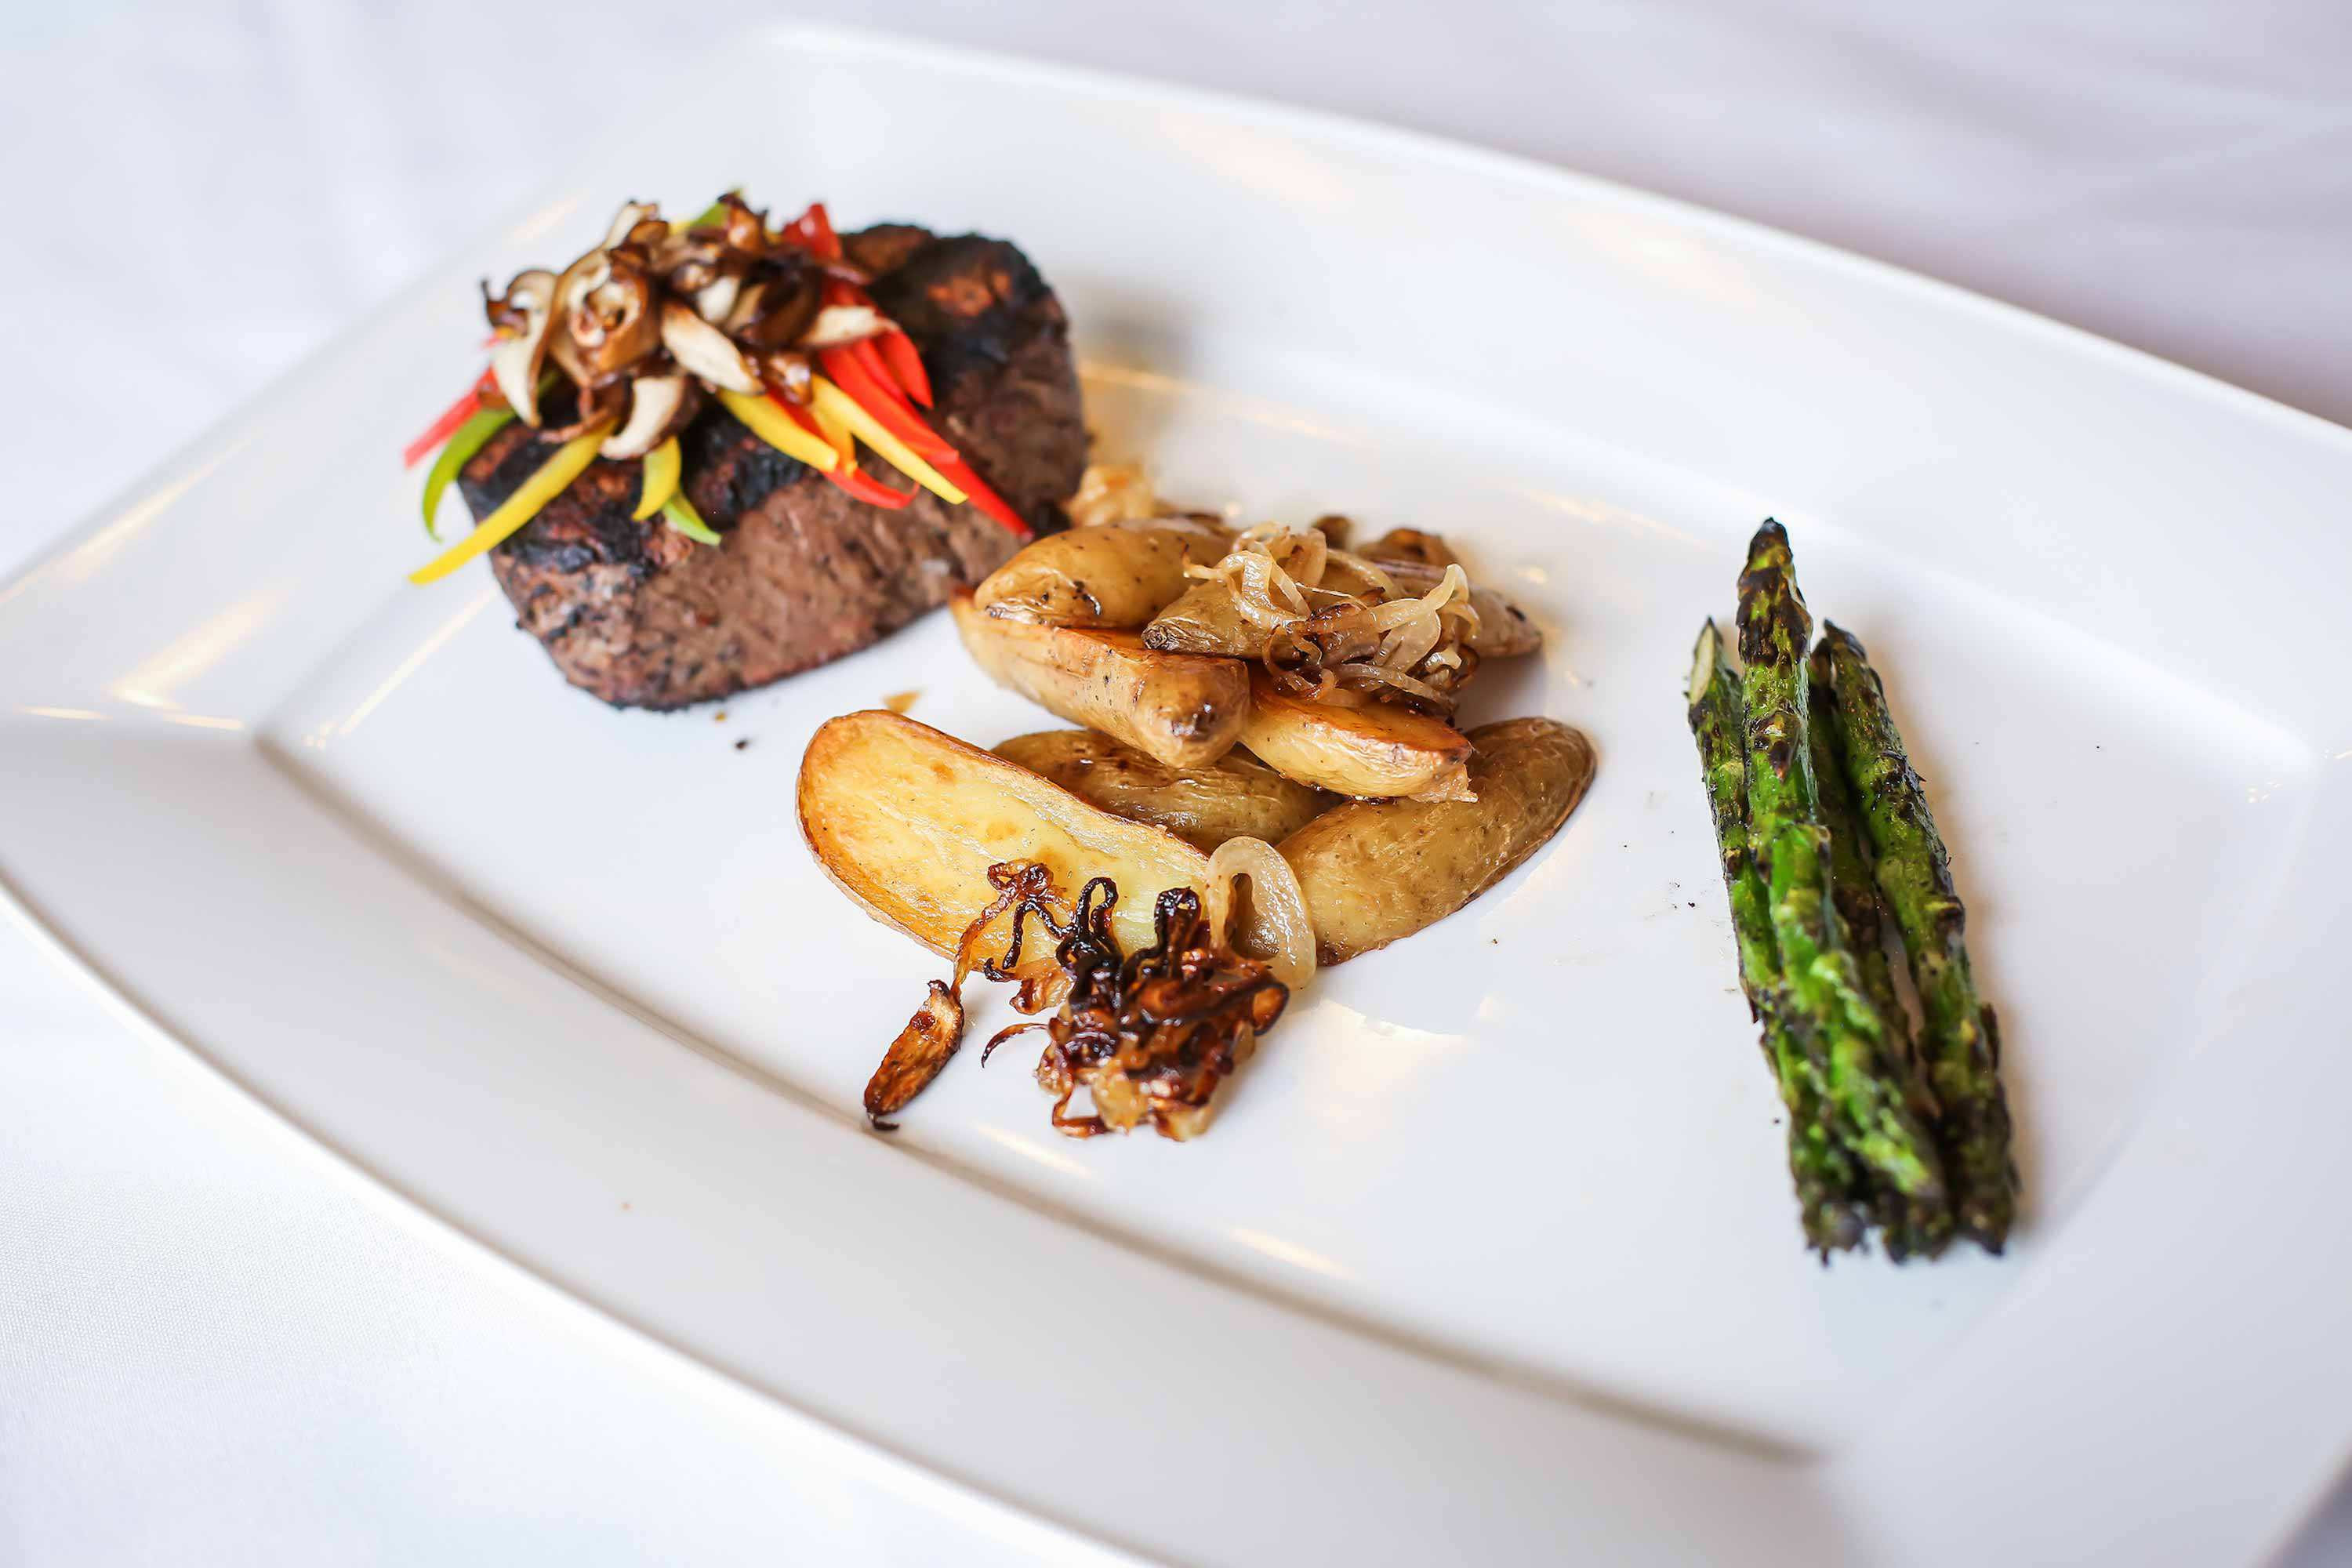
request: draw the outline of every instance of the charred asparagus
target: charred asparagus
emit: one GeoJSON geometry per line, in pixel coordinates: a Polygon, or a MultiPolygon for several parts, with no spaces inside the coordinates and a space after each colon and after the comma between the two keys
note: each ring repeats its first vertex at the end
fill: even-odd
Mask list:
{"type": "Polygon", "coordinates": [[[1748,840],[1746,770],[1738,681],[1715,623],[1709,618],[1697,639],[1688,689],[1688,720],[1698,746],[1729,903],[1742,984],[1788,1113],[1788,1156],[1807,1240],[1822,1256],[1857,1246],[1864,1230],[1866,1185],[1860,1168],[1833,1133],[1820,1074],[1781,1020],[1779,997],[1784,984],[1765,885],[1757,872],[1748,840]]]}
{"type": "MultiPolygon", "coordinates": [[[[1817,647],[1811,662],[1808,731],[1822,822],[1828,834],[1832,900],[1867,994],[1886,1027],[1889,1062],[1900,1066],[1907,1101],[1923,1124],[1934,1127],[1937,1106],[1917,1067],[1907,1014],[1896,991],[1886,947],[1887,925],[1867,846],[1849,786],[1841,771],[1834,744],[1835,713],[1824,651],[1817,647]]],[[[1895,1258],[1939,1253],[1950,1238],[1953,1218],[1942,1204],[1922,1204],[1884,1193],[1877,1203],[1885,1246],[1895,1258]]]]}
{"type": "Polygon", "coordinates": [[[1958,1219],[1962,1230],[1994,1253],[2000,1251],[2014,1214],[2017,1183],[2010,1152],[2011,1122],[1999,1072],[1997,1019],[1976,992],[1964,939],[1965,912],[1950,879],[1947,851],[1934,823],[1920,779],[1911,766],[1885,701],[1883,685],[1858,640],[1832,624],[1826,626],[1822,649],[1833,679],[1838,763],[1855,796],[1875,858],[1875,879],[1901,935],[1922,1011],[1921,1044],[1926,1073],[1941,1107],[1941,1128],[1958,1219]]]}
{"type": "Polygon", "coordinates": [[[1769,891],[1770,921],[1781,959],[1780,1005],[1788,1030],[1819,1070],[1843,1140],[1859,1161],[1901,1197],[1933,1205],[1944,1199],[1944,1179],[1932,1138],[1909,1108],[1885,1023],[1866,993],[1829,897],[1828,834],[1821,823],[1808,731],[1808,659],[1811,625],[1795,582],[1788,539],[1781,526],[1769,519],[1753,538],[1739,587],[1739,628],[1751,848],[1769,891]]]}

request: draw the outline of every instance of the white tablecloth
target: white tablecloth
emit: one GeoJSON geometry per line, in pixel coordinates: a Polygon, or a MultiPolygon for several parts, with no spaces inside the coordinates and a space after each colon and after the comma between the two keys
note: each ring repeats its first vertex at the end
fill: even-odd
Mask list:
{"type": "MultiPolygon", "coordinates": [[[[0,1563],[938,1561],[975,1516],[922,1486],[853,1465],[787,1415],[521,1276],[385,1196],[119,1015],[16,931],[0,923],[0,1563]]],[[[2339,1],[2013,0],[1934,8],[1850,0],[1639,0],[1345,8],[1297,0],[1205,0],[1136,11],[1028,0],[972,6],[843,0],[810,13],[1339,109],[1527,153],[1781,225],[2000,296],[2352,424],[2352,9],[2339,1]]],[[[761,14],[738,5],[579,3],[541,13],[499,0],[405,0],[398,5],[17,4],[0,10],[0,198],[12,207],[0,253],[0,465],[17,500],[0,511],[4,573],[551,174],[574,129],[761,14]]],[[[2352,1561],[2352,1492],[2341,1492],[2287,1553],[2297,1568],[2352,1561]]]]}

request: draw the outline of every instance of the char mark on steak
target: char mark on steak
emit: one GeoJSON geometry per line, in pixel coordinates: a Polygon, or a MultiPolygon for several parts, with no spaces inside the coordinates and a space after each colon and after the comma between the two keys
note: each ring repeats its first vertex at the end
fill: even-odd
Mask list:
{"type": "MultiPolygon", "coordinates": [[[[903,510],[885,510],[856,500],[803,465],[765,445],[712,399],[681,432],[686,494],[724,543],[698,547],[656,519],[635,521],[642,464],[600,460],[489,558],[518,617],[572,683],[615,706],[674,709],[766,684],[863,647],[940,604],[956,584],[975,584],[1019,547],[1013,535],[971,505],[950,507],[921,489],[903,510]]],[[[1065,526],[1059,507],[1079,480],[1087,446],[1076,373],[1060,302],[1026,258],[1010,243],[972,236],[940,238],[909,226],[887,225],[844,237],[849,257],[876,274],[871,291],[881,310],[904,326],[921,352],[935,394],[929,421],[1038,532],[1065,526]]],[[[519,424],[506,428],[464,468],[459,486],[477,520],[486,516],[546,459],[548,445],[519,424]]],[[[870,454],[860,464],[894,489],[916,488],[870,454]]]]}

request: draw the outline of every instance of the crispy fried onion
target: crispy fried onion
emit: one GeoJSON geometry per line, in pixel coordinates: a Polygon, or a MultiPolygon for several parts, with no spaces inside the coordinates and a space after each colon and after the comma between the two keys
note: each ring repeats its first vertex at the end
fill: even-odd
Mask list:
{"type": "MultiPolygon", "coordinates": [[[[1022,912],[1034,905],[1043,914],[1056,898],[1049,869],[1034,863],[1016,862],[991,866],[986,876],[997,893],[967,927],[960,939],[951,979],[930,982],[928,997],[888,1048],[864,1092],[864,1107],[877,1130],[895,1131],[895,1124],[884,1120],[904,1107],[935,1078],[960,1047],[966,1020],[960,994],[965,979],[975,968],[992,980],[1008,980],[1020,957],[1022,912]],[[1010,954],[995,966],[981,955],[987,929],[1009,910],[1014,911],[1010,954]]],[[[1059,1000],[1045,1001],[1045,988],[1024,981],[1019,995],[1031,1013],[1059,1000]]]]}
{"type": "Polygon", "coordinates": [[[1165,1137],[1187,1140],[1206,1128],[1214,1094],[1283,1012],[1292,990],[1315,973],[1315,942],[1296,877],[1269,844],[1238,838],[1223,845],[1209,865],[1206,899],[1188,887],[1167,889],[1155,900],[1153,945],[1123,955],[1109,921],[1119,893],[1108,877],[1090,879],[1071,905],[1043,865],[1017,861],[991,866],[986,876],[996,893],[960,938],[952,979],[930,982],[928,996],[890,1047],[866,1091],[865,1109],[878,1130],[940,1072],[960,1047],[965,1021],[961,984],[974,970],[999,983],[1017,979],[1033,924],[1055,942],[1053,971],[1022,979],[1014,1005],[1024,1013],[1054,1012],[1000,1030],[983,1047],[982,1063],[1008,1038],[1035,1029],[1048,1035],[1035,1077],[1056,1098],[1052,1124],[1072,1137],[1132,1130],[1147,1121],[1165,1137]],[[1243,879],[1247,880],[1255,957],[1236,952],[1228,930],[1241,921],[1243,879]],[[1002,956],[981,957],[990,933],[1010,913],[1002,956]],[[1091,1114],[1070,1115],[1069,1102],[1083,1089],[1093,1102],[1091,1114]]]}
{"type": "Polygon", "coordinates": [[[1265,523],[1243,531],[1230,553],[1213,565],[1188,565],[1187,575],[1223,584],[1243,618],[1267,632],[1265,662],[1278,689],[1293,696],[1349,707],[1379,700],[1448,716],[1477,666],[1469,642],[1479,627],[1467,577],[1458,563],[1448,563],[1437,584],[1423,596],[1407,594],[1374,561],[1333,547],[1325,530],[1265,523]]]}
{"type": "MultiPolygon", "coordinates": [[[[1118,893],[1108,878],[1088,881],[1066,926],[1060,928],[1057,957],[1070,978],[1070,992],[1055,1016],[1043,1025],[1049,1038],[1034,1073],[1041,1086],[1058,1096],[1051,1117],[1056,1130],[1076,1138],[1131,1130],[1148,1121],[1162,1136],[1185,1141],[1206,1129],[1217,1089],[1255,1049],[1256,1039],[1281,1016],[1290,992],[1266,963],[1237,954],[1215,936],[1196,893],[1188,888],[1167,889],[1155,900],[1153,945],[1122,957],[1108,921],[1118,893]],[[1069,1102],[1081,1089],[1089,1094],[1092,1114],[1070,1115],[1069,1102]]],[[[1040,1026],[1016,1025],[1004,1035],[1040,1026]]]]}

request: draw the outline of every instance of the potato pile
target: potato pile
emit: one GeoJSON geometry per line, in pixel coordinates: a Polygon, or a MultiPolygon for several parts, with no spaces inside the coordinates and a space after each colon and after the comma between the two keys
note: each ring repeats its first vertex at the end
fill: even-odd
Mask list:
{"type": "Polygon", "coordinates": [[[1359,556],[1344,552],[1344,522],[1234,531],[1213,518],[1161,514],[1144,485],[1096,472],[1071,508],[1080,525],[1034,542],[950,606],[962,643],[991,678],[1081,728],[1019,735],[989,752],[887,710],[848,713],[822,726],[804,752],[796,800],[803,831],[820,865],[862,908],[955,963],[891,1045],[864,1097],[877,1129],[932,1080],[961,1047],[967,974],[1019,983],[1015,1008],[1054,1016],[999,1033],[1048,1032],[1037,1081],[1056,1096],[1052,1125],[1073,1137],[1150,1126],[1178,1141],[1205,1130],[1223,1084],[1317,969],[1389,944],[1458,910],[1549,840],[1589,787],[1595,756],[1584,735],[1549,718],[1517,718],[1464,732],[1450,722],[1456,697],[1486,658],[1521,657],[1540,646],[1533,623],[1497,595],[1476,588],[1435,535],[1393,532],[1359,556]],[[1045,928],[1023,947],[1024,912],[1045,928]]]}
{"type": "MultiPolygon", "coordinates": [[[[1281,633],[1242,616],[1214,570],[1234,547],[1235,534],[1213,518],[1160,514],[1136,486],[1103,484],[1102,519],[1035,542],[950,605],[961,641],[990,677],[1083,729],[1020,735],[988,753],[918,722],[877,710],[837,718],[820,730],[804,758],[797,801],[804,834],[827,873],[865,908],[946,955],[991,893],[988,867],[1014,860],[1045,863],[1068,889],[1099,875],[1118,882],[1122,938],[1144,940],[1154,896],[1173,886],[1205,890],[1208,857],[1229,839],[1271,842],[1299,879],[1321,963],[1337,963],[1412,934],[1466,904],[1554,836],[1590,785],[1595,753],[1581,733],[1547,718],[1516,719],[1464,732],[1439,715],[1391,701],[1326,701],[1300,695],[1265,656],[1281,633]]],[[[1335,552],[1328,602],[1352,589],[1344,563],[1370,562],[1403,594],[1433,590],[1455,562],[1440,539],[1399,531],[1352,557],[1335,552]]],[[[1495,593],[1472,589],[1465,659],[1520,657],[1540,647],[1534,624],[1495,593]]],[[[1256,942],[1245,905],[1233,940],[1245,952],[1256,942]]],[[[1343,540],[1339,519],[1317,526],[1343,540]]]]}

